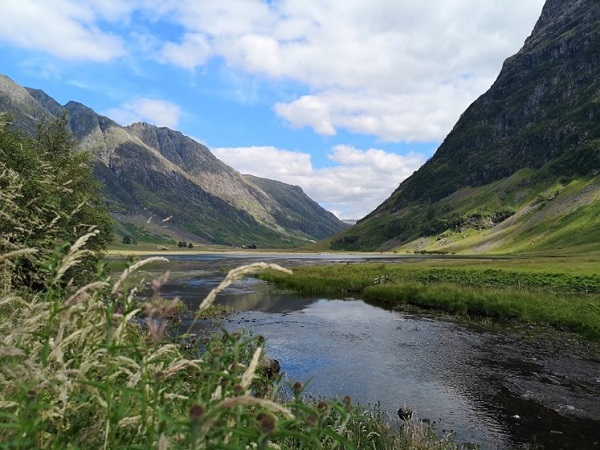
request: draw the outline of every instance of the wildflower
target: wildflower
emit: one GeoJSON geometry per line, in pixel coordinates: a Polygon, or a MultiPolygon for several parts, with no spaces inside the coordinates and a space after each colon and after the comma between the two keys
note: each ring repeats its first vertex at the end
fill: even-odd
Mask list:
{"type": "Polygon", "coordinates": [[[264,434],[270,434],[274,432],[276,428],[276,419],[269,414],[262,412],[257,415],[257,419],[259,423],[259,430],[264,434]]]}
{"type": "Polygon", "coordinates": [[[295,396],[299,395],[301,393],[303,388],[302,383],[301,383],[298,381],[297,381],[293,384],[292,389],[293,392],[295,396]]]}
{"type": "Polygon", "coordinates": [[[350,412],[352,409],[352,404],[351,397],[349,396],[345,396],[343,399],[343,401],[344,407],[347,412],[350,412]]]}
{"type": "Polygon", "coordinates": [[[200,405],[196,404],[191,407],[189,413],[191,422],[196,422],[196,423],[200,421],[205,411],[204,407],[200,405]]]}
{"type": "Polygon", "coordinates": [[[241,338],[242,334],[241,332],[237,331],[236,331],[231,334],[231,336],[232,338],[237,341],[241,338]]]}

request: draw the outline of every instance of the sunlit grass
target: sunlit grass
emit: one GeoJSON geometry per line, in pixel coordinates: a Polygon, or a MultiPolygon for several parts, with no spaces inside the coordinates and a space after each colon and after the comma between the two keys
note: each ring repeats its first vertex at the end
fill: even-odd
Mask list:
{"type": "Polygon", "coordinates": [[[445,259],[399,264],[356,264],[298,268],[293,275],[268,273],[261,276],[285,288],[312,295],[326,295],[336,299],[357,295],[393,306],[411,305],[472,318],[488,318],[498,321],[517,321],[523,323],[545,325],[579,334],[588,339],[600,340],[600,265],[597,261],[564,259],[560,260],[453,260],[445,259]],[[387,275],[389,283],[374,284],[375,280],[382,275],[387,275]]]}

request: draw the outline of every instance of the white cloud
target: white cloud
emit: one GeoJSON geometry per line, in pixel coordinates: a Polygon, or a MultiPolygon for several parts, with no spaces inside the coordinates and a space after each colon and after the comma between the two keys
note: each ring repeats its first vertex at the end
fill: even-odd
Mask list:
{"type": "Polygon", "coordinates": [[[98,25],[98,19],[113,19],[127,12],[123,7],[117,8],[118,3],[114,0],[107,2],[97,0],[87,5],[71,0],[53,0],[41,2],[36,0],[1,0],[2,24],[0,28],[0,40],[9,42],[19,47],[42,51],[67,60],[88,60],[100,62],[106,62],[125,54],[123,43],[119,37],[101,30],[98,25]]]}
{"type": "Polygon", "coordinates": [[[302,187],[306,194],[339,217],[359,219],[374,209],[390,195],[400,182],[409,176],[425,162],[425,155],[414,153],[404,156],[377,149],[360,150],[353,146],[334,146],[328,158],[337,164],[332,167],[316,169],[312,164],[310,154],[269,147],[220,148],[211,150],[218,158],[242,173],[247,173],[257,176],[277,180],[302,187]]]}
{"type": "Polygon", "coordinates": [[[308,2],[304,0],[285,0],[274,2],[255,0],[233,0],[218,2],[188,0],[171,4],[171,17],[186,29],[186,35],[163,46],[164,60],[188,69],[203,65],[211,55],[223,58],[230,67],[253,76],[296,81],[304,85],[308,91],[291,100],[282,101],[273,106],[276,113],[295,127],[312,127],[318,134],[332,135],[342,128],[352,132],[370,134],[387,141],[420,141],[441,140],[450,130],[462,111],[492,83],[504,59],[519,49],[539,14],[544,0],[467,0],[415,2],[392,0],[357,0],[308,2]]]}
{"type": "Polygon", "coordinates": [[[131,51],[138,60],[152,59],[192,71],[214,60],[232,73],[230,79],[245,77],[294,82],[296,93],[287,92],[274,106],[274,112],[293,127],[310,127],[318,134],[333,135],[341,129],[375,136],[384,141],[427,141],[443,139],[464,109],[494,81],[504,59],[518,50],[539,14],[545,0],[429,0],[425,2],[402,0],[277,0],[81,0],[0,0],[2,15],[0,38],[22,48],[42,51],[64,59],[110,61],[131,51]]]}
{"type": "Polygon", "coordinates": [[[124,126],[137,122],[143,121],[158,126],[163,126],[175,129],[178,127],[179,121],[182,114],[181,108],[177,105],[169,101],[147,98],[137,98],[121,105],[120,107],[107,110],[104,114],[124,126]]]}
{"type": "Polygon", "coordinates": [[[324,135],[336,135],[336,129],[343,128],[352,132],[377,136],[382,141],[426,142],[440,140],[448,133],[450,124],[454,123],[475,95],[486,87],[459,79],[456,83],[442,85],[434,89],[436,96],[428,92],[418,92],[399,94],[393,94],[377,91],[328,91],[315,95],[306,95],[287,103],[281,102],[275,104],[274,108],[278,115],[297,128],[305,126],[313,128],[317,133],[324,135]]]}
{"type": "Polygon", "coordinates": [[[198,33],[189,33],[184,37],[184,41],[180,44],[166,43],[163,48],[162,55],[158,60],[169,62],[181,67],[188,69],[193,69],[198,66],[204,64],[213,53],[205,35],[198,33]]]}

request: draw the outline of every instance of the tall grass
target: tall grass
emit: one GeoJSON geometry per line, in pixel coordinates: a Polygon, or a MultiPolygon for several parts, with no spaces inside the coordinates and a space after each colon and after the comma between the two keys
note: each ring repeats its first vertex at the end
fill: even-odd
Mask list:
{"type": "MultiPolygon", "coordinates": [[[[303,395],[303,385],[298,382],[289,387],[291,394],[287,394],[279,379],[269,379],[264,369],[264,339],[243,333],[218,333],[201,345],[183,347],[172,338],[179,302],[161,299],[160,288],[165,276],[152,283],[154,295],[148,302],[138,298],[136,288],[126,281],[141,267],[162,258],[152,258],[135,263],[117,277],[100,279],[80,287],[63,283],[62,277],[86,256],[85,243],[90,236],[85,236],[71,245],[65,256],[58,256],[51,268],[53,281],[46,290],[36,293],[5,291],[0,298],[0,438],[3,448],[18,449],[42,448],[59,449],[71,448],[118,449],[126,448],[255,449],[279,448],[320,449],[409,449],[449,449],[461,448],[450,439],[439,439],[433,430],[411,422],[397,431],[378,412],[354,407],[351,400],[307,401],[303,395]]],[[[262,263],[232,270],[201,306],[208,309],[216,294],[236,279],[259,270],[281,268],[262,263]]],[[[10,260],[29,250],[1,255],[0,260],[10,260]]]]}

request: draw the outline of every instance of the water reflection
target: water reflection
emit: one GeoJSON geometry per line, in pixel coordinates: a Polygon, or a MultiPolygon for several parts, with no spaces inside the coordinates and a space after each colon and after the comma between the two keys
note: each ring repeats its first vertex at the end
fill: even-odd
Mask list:
{"type": "MultiPolygon", "coordinates": [[[[502,335],[475,332],[455,324],[385,310],[358,300],[335,301],[303,297],[274,290],[256,279],[246,279],[234,284],[218,297],[217,303],[231,306],[238,312],[225,319],[224,326],[231,330],[245,328],[266,337],[269,356],[278,359],[289,380],[311,381],[307,390],[316,396],[335,397],[352,396],[354,401],[366,406],[379,403],[392,420],[398,408],[405,405],[415,410],[419,417],[437,421],[440,429],[455,431],[459,442],[480,442],[487,448],[516,448],[534,442],[554,448],[582,448],[598,431],[598,421],[567,419],[506,389],[507,379],[513,384],[527,382],[530,390],[540,386],[537,374],[523,372],[520,356],[510,357],[510,341],[502,342],[502,335]],[[500,354],[494,350],[503,346],[508,351],[500,354]],[[516,421],[510,417],[516,414],[524,417],[516,421]],[[497,366],[502,360],[502,370],[497,366]]],[[[197,307],[208,292],[222,280],[226,270],[255,260],[246,256],[205,255],[175,259],[168,267],[174,274],[174,281],[163,286],[162,293],[169,297],[179,296],[192,308],[197,307]]],[[[297,257],[288,259],[274,256],[269,260],[288,267],[300,264],[331,262],[325,257],[297,257]]],[[[337,263],[365,259],[352,256],[347,258],[336,256],[337,263]]]]}
{"type": "Polygon", "coordinates": [[[462,346],[468,345],[465,339],[456,339],[448,346],[448,337],[465,332],[454,325],[392,313],[357,300],[339,301],[319,300],[285,315],[253,311],[248,311],[234,315],[227,324],[230,329],[245,325],[256,333],[267,336],[267,352],[279,360],[290,381],[311,380],[307,391],[319,396],[332,397],[350,395],[357,402],[365,406],[377,403],[393,418],[399,407],[406,405],[415,408],[419,417],[440,422],[440,428],[456,431],[461,440],[501,444],[506,437],[502,427],[466,395],[452,375],[453,368],[464,364],[462,346]]]}

